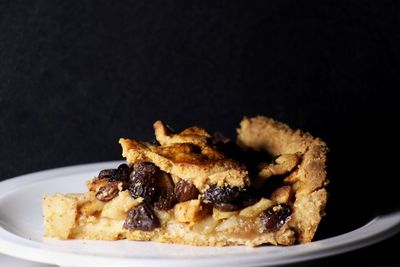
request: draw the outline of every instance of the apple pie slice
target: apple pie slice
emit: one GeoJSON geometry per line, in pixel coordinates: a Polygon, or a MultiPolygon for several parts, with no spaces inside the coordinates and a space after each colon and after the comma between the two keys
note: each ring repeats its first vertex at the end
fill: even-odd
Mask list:
{"type": "Polygon", "coordinates": [[[209,246],[242,245],[257,246],[262,244],[287,245],[311,241],[323,215],[327,199],[325,170],[327,146],[323,141],[299,130],[294,131],[284,124],[262,116],[249,119],[244,117],[239,128],[236,143],[221,134],[212,135],[198,127],[191,127],[177,134],[160,121],[154,123],[156,142],[143,142],[131,139],[120,139],[122,154],[128,162],[113,169],[101,170],[97,176],[87,182],[88,191],[81,194],[59,194],[44,197],[43,204],[45,231],[44,236],[62,239],[133,240],[151,240],[159,242],[209,246]]]}

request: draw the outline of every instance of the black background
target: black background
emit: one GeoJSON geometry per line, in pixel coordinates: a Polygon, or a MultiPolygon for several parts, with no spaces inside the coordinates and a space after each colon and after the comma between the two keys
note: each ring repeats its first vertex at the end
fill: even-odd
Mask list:
{"type": "MultiPolygon", "coordinates": [[[[330,148],[329,161],[330,195],[328,214],[321,226],[318,239],[354,229],[369,220],[375,214],[398,207],[398,141],[397,131],[400,76],[400,6],[398,1],[299,1],[272,0],[262,1],[0,1],[0,180],[39,170],[84,163],[121,159],[118,137],[152,140],[152,122],[160,118],[178,130],[197,124],[211,131],[222,131],[233,138],[241,117],[263,114],[285,122],[295,128],[301,128],[326,141],[330,148]]],[[[334,264],[355,261],[364,265],[376,265],[400,262],[387,248],[396,247],[399,235],[385,242],[362,250],[318,261],[308,264],[334,264]]]]}

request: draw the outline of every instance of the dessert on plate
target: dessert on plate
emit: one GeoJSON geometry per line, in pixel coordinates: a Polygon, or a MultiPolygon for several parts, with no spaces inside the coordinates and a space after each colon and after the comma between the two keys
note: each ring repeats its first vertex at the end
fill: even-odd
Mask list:
{"type": "Polygon", "coordinates": [[[263,244],[284,245],[310,242],[313,238],[324,212],[327,199],[326,158],[327,146],[323,141],[299,130],[293,130],[284,124],[263,116],[243,119],[238,129],[236,143],[220,133],[212,135],[202,128],[195,126],[176,133],[161,121],[154,122],[155,141],[149,142],[121,138],[122,154],[128,162],[113,169],[99,170],[99,174],[87,182],[87,192],[79,193],[47,195],[43,197],[44,236],[62,239],[131,240],[150,240],[160,242],[207,246],[245,245],[256,246],[263,244]]]}

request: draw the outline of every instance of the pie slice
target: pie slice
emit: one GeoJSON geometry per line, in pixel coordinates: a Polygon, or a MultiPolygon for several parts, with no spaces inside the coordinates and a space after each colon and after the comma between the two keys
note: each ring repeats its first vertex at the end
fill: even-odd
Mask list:
{"type": "Polygon", "coordinates": [[[263,244],[285,245],[310,242],[313,238],[324,212],[327,199],[325,170],[327,146],[323,141],[299,130],[294,131],[284,124],[263,116],[258,116],[250,119],[244,118],[239,125],[236,144],[221,134],[212,135],[199,127],[191,127],[177,134],[160,121],[154,123],[156,141],[151,143],[128,139],[120,139],[122,154],[128,162],[113,169],[101,170],[98,175],[86,183],[88,191],[84,193],[46,195],[43,199],[43,209],[45,230],[44,236],[62,239],[133,240],[150,240],[159,242],[209,246],[243,245],[256,246],[263,244]]]}

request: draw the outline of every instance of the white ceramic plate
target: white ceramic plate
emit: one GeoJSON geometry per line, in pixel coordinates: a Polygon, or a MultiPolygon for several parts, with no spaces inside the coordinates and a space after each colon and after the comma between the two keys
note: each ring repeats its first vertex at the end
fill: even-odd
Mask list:
{"type": "Polygon", "coordinates": [[[64,241],[42,238],[43,228],[42,224],[41,199],[44,194],[75,192],[85,192],[85,181],[97,174],[99,170],[117,166],[121,162],[106,162],[68,167],[34,173],[7,180],[0,183],[0,252],[12,256],[37,262],[69,266],[85,267],[92,266],[100,267],[105,266],[178,266],[266,266],[291,263],[328,256],[356,249],[382,240],[400,231],[400,212],[375,218],[366,225],[354,231],[334,237],[305,244],[286,247],[266,246],[254,248],[244,247],[198,247],[179,245],[162,244],[151,242],[119,241],[92,241],[72,240],[64,241]]]}

